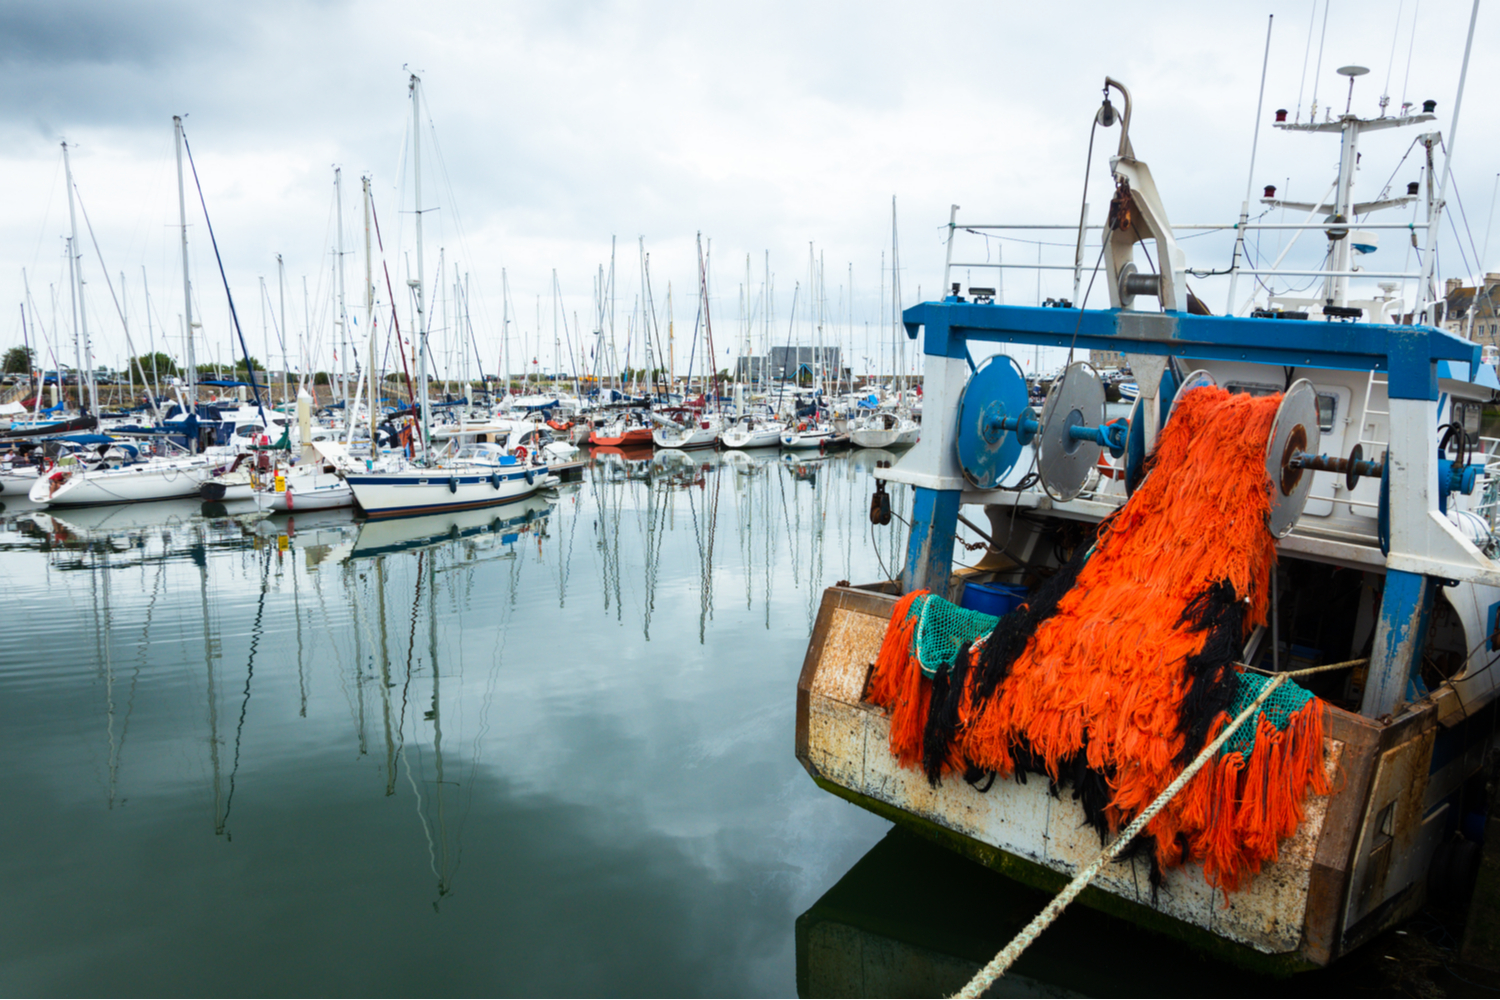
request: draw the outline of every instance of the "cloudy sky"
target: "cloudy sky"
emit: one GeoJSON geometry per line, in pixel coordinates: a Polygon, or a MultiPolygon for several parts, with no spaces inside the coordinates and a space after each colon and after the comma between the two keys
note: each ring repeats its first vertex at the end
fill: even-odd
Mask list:
{"type": "MultiPolygon", "coordinates": [[[[553,365],[553,269],[575,352],[593,345],[593,326],[594,279],[616,239],[615,350],[642,361],[630,318],[641,289],[640,240],[650,254],[651,289],[665,337],[667,284],[671,284],[678,372],[685,371],[697,304],[696,233],[710,246],[710,302],[718,356],[741,349],[747,258],[754,347],[814,337],[808,322],[810,251],[819,258],[825,328],[856,360],[886,354],[892,197],[899,213],[902,304],[933,297],[942,278],[943,227],[955,202],[963,222],[1077,222],[1091,119],[1107,73],[1134,91],[1133,147],[1151,166],[1174,222],[1232,222],[1244,196],[1267,16],[1275,14],[1263,121],[1277,108],[1344,107],[1348,87],[1333,69],[1354,62],[1372,69],[1354,88],[1353,109],[1374,116],[1379,98],[1438,101],[1438,127],[1449,134],[1470,7],[1459,0],[1331,0],[1323,36],[1323,3],[1152,4],[1127,12],[1117,4],[648,3],[556,2],[541,4],[50,2],[0,5],[0,181],[11,195],[0,222],[0,300],[11,303],[4,347],[19,342],[24,268],[38,325],[71,338],[65,242],[70,226],[59,141],[73,143],[73,176],[110,274],[142,351],[147,337],[142,281],[149,283],[156,343],[181,353],[182,285],[172,115],[182,113],[236,305],[253,354],[280,362],[275,330],[263,336],[260,278],[279,318],[276,254],[285,257],[287,352],[316,351],[319,367],[333,365],[334,165],[344,169],[345,274],[349,303],[363,330],[364,234],[359,177],[369,174],[403,324],[415,265],[408,72],[422,75],[424,255],[435,350],[446,361],[452,348],[435,269],[467,275],[478,356],[487,373],[502,363],[502,268],[511,291],[510,367],[553,365]],[[768,256],[773,308],[764,307],[768,256]]],[[[1443,274],[1468,274],[1484,246],[1500,152],[1487,97],[1499,83],[1500,18],[1481,11],[1453,170],[1468,226],[1442,243],[1443,274]]],[[[1311,201],[1337,171],[1338,138],[1285,134],[1263,127],[1254,181],[1311,201]]],[[[202,355],[229,357],[228,306],[189,176],[190,251],[202,355]]],[[[1356,195],[1363,199],[1421,176],[1419,151],[1402,160],[1419,128],[1369,136],[1356,195]]],[[[99,358],[112,366],[126,353],[121,321],[80,214],[87,311],[99,358]]],[[[964,247],[966,258],[1069,263],[1073,254],[1032,231],[964,247]]],[[[1007,302],[1071,295],[1071,274],[1006,271],[1007,302]]],[[[1088,195],[1095,220],[1103,216],[1116,129],[1098,133],[1088,195]]],[[[1225,267],[1231,244],[1212,234],[1184,243],[1194,266],[1225,267]]],[[[1416,268],[1399,236],[1387,233],[1371,268],[1416,268]]],[[[1228,288],[1208,278],[1193,287],[1218,312],[1228,288]]],[[[1496,269],[1500,238],[1484,260],[1496,269]]]]}

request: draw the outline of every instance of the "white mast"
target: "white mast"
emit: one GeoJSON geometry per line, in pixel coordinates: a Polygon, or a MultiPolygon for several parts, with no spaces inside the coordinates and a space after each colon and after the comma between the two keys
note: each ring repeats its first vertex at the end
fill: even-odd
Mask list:
{"type": "Polygon", "coordinates": [[[424,317],[423,285],[424,281],[421,191],[420,178],[420,77],[411,73],[409,85],[413,110],[413,165],[417,276],[407,281],[413,291],[417,315],[416,325],[419,336],[418,354],[419,408],[422,444],[425,456],[429,449],[429,412],[427,381],[427,333],[424,317]]]}
{"type": "Polygon", "coordinates": [[[260,310],[262,314],[263,339],[267,370],[266,369],[267,385],[267,396],[270,397],[269,372],[269,367],[271,355],[269,341],[267,307],[268,294],[266,288],[264,276],[259,276],[259,282],[261,290],[260,303],[260,310]]]}
{"type": "Polygon", "coordinates": [[[506,269],[502,267],[502,308],[503,312],[502,331],[502,359],[503,377],[502,399],[510,393],[509,331],[510,320],[509,315],[510,296],[508,290],[508,278],[506,269]]]}
{"type": "Polygon", "coordinates": [[[364,207],[366,267],[366,311],[369,342],[365,366],[367,370],[368,386],[368,415],[370,434],[370,455],[373,460],[378,454],[376,441],[377,421],[377,383],[378,377],[376,332],[373,314],[375,298],[373,275],[370,179],[369,175],[363,175],[362,180],[364,207]]]}
{"type": "Polygon", "coordinates": [[[278,253],[276,257],[278,268],[279,309],[280,321],[280,335],[282,351],[282,364],[283,376],[282,380],[283,398],[283,407],[287,404],[289,396],[289,360],[286,349],[287,329],[286,325],[284,279],[284,261],[282,255],[278,253]]]}
{"type": "Polygon", "coordinates": [[[349,368],[348,363],[349,343],[345,295],[344,256],[342,210],[341,167],[335,166],[336,219],[337,228],[336,247],[337,257],[338,331],[338,342],[340,354],[340,392],[347,408],[353,404],[348,387],[349,368]]]}
{"type": "Polygon", "coordinates": [[[186,368],[186,399],[190,412],[195,405],[197,375],[192,331],[193,326],[185,202],[185,190],[182,159],[183,153],[183,129],[181,116],[173,116],[174,125],[179,195],[179,210],[183,266],[184,312],[184,329],[186,368]]]}
{"type": "Polygon", "coordinates": [[[91,349],[88,340],[81,262],[82,255],[78,242],[74,190],[67,142],[63,141],[62,146],[68,192],[71,235],[69,243],[70,270],[76,298],[75,313],[75,330],[77,362],[79,369],[79,402],[82,409],[85,383],[88,387],[90,411],[97,414],[97,391],[94,386],[91,349]]]}
{"type": "Polygon", "coordinates": [[[620,372],[615,335],[615,305],[616,301],[615,276],[616,237],[612,234],[611,243],[611,259],[609,275],[609,318],[610,340],[610,353],[613,379],[611,385],[618,388],[620,372]]]}

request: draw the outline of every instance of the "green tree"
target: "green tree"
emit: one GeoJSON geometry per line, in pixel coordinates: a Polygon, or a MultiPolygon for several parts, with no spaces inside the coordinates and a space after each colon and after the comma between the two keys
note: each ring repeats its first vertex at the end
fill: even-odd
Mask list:
{"type": "Polygon", "coordinates": [[[127,366],[127,370],[131,378],[138,378],[143,371],[148,379],[159,377],[164,378],[178,375],[179,371],[175,361],[168,355],[162,352],[156,352],[152,354],[144,354],[131,359],[127,366]]]}
{"type": "Polygon", "coordinates": [[[23,346],[16,346],[7,350],[3,357],[3,369],[5,373],[30,373],[33,369],[34,350],[23,346]]]}

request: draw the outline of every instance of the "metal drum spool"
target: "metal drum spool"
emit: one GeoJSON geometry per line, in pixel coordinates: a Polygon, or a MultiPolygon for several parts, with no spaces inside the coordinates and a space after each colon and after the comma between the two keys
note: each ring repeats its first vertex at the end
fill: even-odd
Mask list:
{"type": "Polygon", "coordinates": [[[1028,390],[1024,374],[1013,359],[1004,355],[994,355],[977,369],[966,384],[959,402],[956,441],[957,458],[966,480],[978,489],[996,489],[1019,461],[1034,436],[1024,429],[1008,430],[1001,426],[1002,420],[1035,419],[1035,414],[1030,408],[1028,390]]]}
{"type": "Polygon", "coordinates": [[[1105,392],[1098,374],[1085,362],[1074,362],[1049,390],[1040,418],[1041,429],[1038,438],[1038,475],[1047,493],[1058,501],[1072,500],[1079,495],[1090,472],[1094,469],[1103,449],[1097,441],[1079,440],[1070,433],[1072,427],[1098,428],[1103,425],[1105,413],[1105,392]]]}
{"type": "Polygon", "coordinates": [[[1144,476],[1144,466],[1146,457],[1145,440],[1145,415],[1146,409],[1143,397],[1138,396],[1130,410],[1124,466],[1126,496],[1132,495],[1144,476]]]}
{"type": "Polygon", "coordinates": [[[1204,370],[1195,370],[1184,378],[1172,400],[1170,407],[1163,422],[1163,427],[1169,421],[1180,403],[1187,393],[1195,389],[1207,386],[1217,386],[1217,382],[1212,374],[1204,370]]]}
{"type": "Polygon", "coordinates": [[[1272,425],[1266,451],[1265,468],[1272,485],[1268,527],[1274,537],[1281,538],[1291,531],[1304,510],[1315,474],[1312,470],[1293,467],[1291,459],[1296,454],[1319,455],[1321,443],[1321,432],[1318,420],[1317,393],[1310,381],[1300,378],[1287,389],[1272,425]]]}

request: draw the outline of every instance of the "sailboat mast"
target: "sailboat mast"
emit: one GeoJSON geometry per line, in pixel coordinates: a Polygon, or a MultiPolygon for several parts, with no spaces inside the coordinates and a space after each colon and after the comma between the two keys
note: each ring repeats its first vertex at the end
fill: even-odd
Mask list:
{"type": "Polygon", "coordinates": [[[352,403],[348,387],[349,373],[348,359],[349,353],[349,344],[345,290],[344,256],[342,206],[341,167],[336,166],[334,182],[335,189],[337,234],[336,238],[338,311],[337,323],[339,332],[338,340],[340,356],[340,393],[347,409],[352,403]]]}
{"type": "Polygon", "coordinates": [[[278,268],[278,281],[280,330],[282,353],[282,373],[283,407],[287,404],[289,397],[289,360],[286,347],[287,332],[285,306],[285,298],[284,283],[285,273],[283,256],[279,252],[276,256],[278,268]]]}
{"type": "Polygon", "coordinates": [[[509,395],[510,391],[511,370],[509,358],[509,312],[510,298],[508,288],[508,278],[506,269],[502,267],[502,308],[503,312],[502,329],[501,361],[503,373],[503,380],[502,397],[509,395]]]}
{"type": "Polygon", "coordinates": [[[613,378],[612,386],[618,389],[620,372],[615,335],[615,279],[616,237],[612,234],[611,243],[611,253],[609,277],[609,319],[610,341],[610,355],[613,378]]]}
{"type": "Polygon", "coordinates": [[[186,401],[190,410],[195,406],[197,376],[194,347],[191,294],[185,201],[185,191],[183,167],[183,128],[181,116],[173,116],[179,195],[179,211],[183,268],[184,314],[184,352],[186,360],[186,401]]]}
{"type": "Polygon", "coordinates": [[[363,175],[362,182],[364,209],[366,274],[366,310],[369,341],[366,362],[368,374],[368,416],[370,435],[370,454],[372,459],[377,456],[377,389],[378,371],[376,363],[377,353],[376,332],[374,318],[375,291],[373,281],[373,271],[370,179],[369,175],[363,175]]]}
{"type": "Polygon", "coordinates": [[[97,413],[97,391],[94,385],[92,358],[88,337],[81,265],[82,254],[78,242],[74,189],[67,143],[63,141],[62,145],[69,205],[71,236],[70,245],[70,263],[77,299],[75,332],[78,344],[79,386],[79,398],[82,405],[85,380],[89,391],[91,411],[97,413]]]}
{"type": "Polygon", "coordinates": [[[427,331],[424,315],[423,289],[424,283],[421,192],[420,175],[420,78],[413,73],[410,77],[410,90],[413,113],[413,172],[417,275],[415,279],[409,279],[409,285],[413,289],[417,314],[416,326],[419,337],[418,379],[420,388],[419,407],[422,443],[425,455],[430,447],[428,390],[427,383],[427,331]]]}

